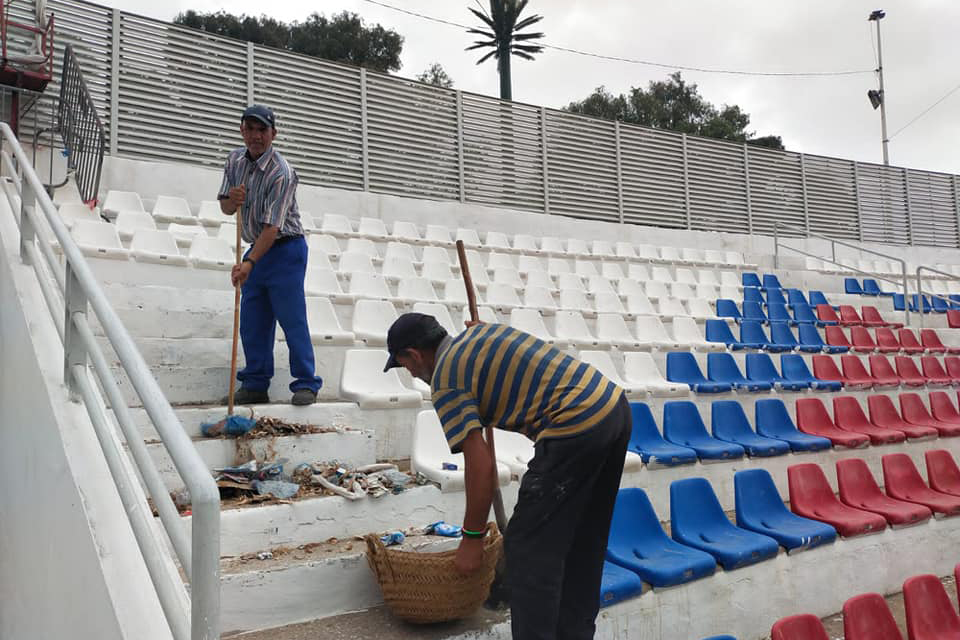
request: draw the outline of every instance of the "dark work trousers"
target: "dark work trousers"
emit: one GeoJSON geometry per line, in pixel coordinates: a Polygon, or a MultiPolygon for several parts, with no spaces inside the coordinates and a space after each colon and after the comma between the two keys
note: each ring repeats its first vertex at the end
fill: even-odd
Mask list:
{"type": "Polygon", "coordinates": [[[514,640],[588,640],[594,637],[596,616],[598,612],[602,572],[611,518],[623,468],[632,422],[630,407],[624,396],[605,419],[585,433],[574,437],[542,440],[535,445],[535,453],[521,482],[518,501],[505,533],[505,555],[514,640]]]}
{"type": "Polygon", "coordinates": [[[242,387],[254,391],[267,391],[274,373],[274,347],[277,321],[283,329],[289,354],[290,371],[294,379],[289,390],[309,389],[317,393],[323,381],[315,375],[314,353],[306,316],[304,283],[307,260],[307,245],[303,236],[287,239],[279,239],[255,265],[241,289],[240,330],[246,365],[237,375],[242,387]]]}

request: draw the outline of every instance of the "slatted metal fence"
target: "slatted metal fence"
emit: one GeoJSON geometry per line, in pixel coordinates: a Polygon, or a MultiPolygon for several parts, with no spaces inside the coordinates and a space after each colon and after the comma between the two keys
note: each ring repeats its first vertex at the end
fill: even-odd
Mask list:
{"type": "MultiPolygon", "coordinates": [[[[58,57],[66,44],[73,45],[106,128],[112,155],[220,166],[228,149],[240,145],[237,117],[245,103],[260,102],[274,107],[278,114],[278,144],[305,183],[413,197],[476,203],[588,219],[686,229],[771,234],[776,221],[791,221],[807,231],[860,241],[960,247],[958,176],[774,150],[622,124],[468,93],[437,88],[397,77],[232,40],[76,0],[48,0],[48,8],[57,14],[58,57]]],[[[31,20],[32,2],[13,0],[12,15],[31,20]]]]}

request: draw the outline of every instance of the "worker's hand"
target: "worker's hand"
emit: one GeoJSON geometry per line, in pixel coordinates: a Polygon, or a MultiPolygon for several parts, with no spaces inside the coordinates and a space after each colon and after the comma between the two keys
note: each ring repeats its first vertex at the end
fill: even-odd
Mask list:
{"type": "Polygon", "coordinates": [[[463,537],[456,552],[455,561],[455,566],[460,573],[467,574],[472,573],[480,569],[483,561],[483,538],[473,538],[463,537]]]}
{"type": "Polygon", "coordinates": [[[230,188],[228,194],[228,199],[231,205],[234,209],[234,211],[241,208],[245,199],[245,185],[241,185],[237,187],[230,188]]]}
{"type": "Polygon", "coordinates": [[[244,261],[239,264],[232,267],[231,276],[231,280],[234,287],[241,287],[247,279],[252,270],[252,263],[244,261]]]}

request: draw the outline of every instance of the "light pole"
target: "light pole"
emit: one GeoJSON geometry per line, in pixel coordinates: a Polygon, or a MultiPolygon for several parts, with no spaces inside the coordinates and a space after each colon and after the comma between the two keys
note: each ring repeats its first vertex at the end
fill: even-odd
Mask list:
{"type": "Polygon", "coordinates": [[[868,90],[868,97],[875,110],[879,107],[881,115],[883,160],[884,165],[889,165],[888,142],[886,112],[885,108],[886,104],[883,73],[882,52],[880,22],[885,16],[884,10],[875,10],[869,15],[868,20],[876,22],[877,34],[878,76],[879,74],[879,91],[873,90],[868,90]]]}

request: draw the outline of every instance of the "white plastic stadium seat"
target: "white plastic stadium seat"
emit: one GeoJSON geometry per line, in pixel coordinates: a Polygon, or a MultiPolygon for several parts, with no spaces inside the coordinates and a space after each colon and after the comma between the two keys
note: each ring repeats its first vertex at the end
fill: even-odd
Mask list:
{"type": "Polygon", "coordinates": [[[605,351],[587,350],[582,350],[579,355],[579,359],[584,362],[591,365],[599,371],[602,375],[625,391],[628,398],[636,399],[645,395],[645,387],[642,385],[633,385],[624,380],[617,370],[614,362],[609,352],[605,351]]]}
{"type": "Polygon", "coordinates": [[[394,241],[388,241],[386,247],[384,258],[385,261],[391,258],[402,258],[414,263],[420,262],[412,244],[394,241]]]}
{"type": "Polygon", "coordinates": [[[615,245],[615,252],[618,258],[633,259],[638,258],[635,247],[631,243],[623,241],[618,241],[615,245]]]}
{"type": "Polygon", "coordinates": [[[122,247],[120,238],[114,225],[107,222],[98,221],[78,220],[74,225],[71,232],[76,243],[82,252],[87,256],[122,260],[126,260],[130,257],[128,251],[122,247]]]}
{"type": "Polygon", "coordinates": [[[689,312],[685,307],[681,299],[673,297],[661,297],[658,301],[658,307],[659,315],[671,318],[677,316],[690,316],[689,312]]]}
{"type": "Polygon", "coordinates": [[[720,274],[720,286],[733,287],[738,289],[742,289],[742,284],[741,277],[738,273],[731,271],[722,271],[720,274]]]}
{"type": "Polygon", "coordinates": [[[690,349],[702,352],[708,352],[712,351],[721,352],[726,350],[725,344],[706,341],[696,322],[693,318],[679,316],[674,318],[672,325],[674,339],[679,343],[690,349]]]}
{"type": "Polygon", "coordinates": [[[484,246],[489,249],[510,250],[511,248],[508,237],[505,233],[496,231],[488,231],[486,235],[484,246]]]}
{"type": "Polygon", "coordinates": [[[595,265],[591,261],[576,259],[574,265],[574,273],[583,277],[590,277],[598,275],[598,272],[595,265]]]}
{"type": "Polygon", "coordinates": [[[352,237],[354,233],[350,220],[345,216],[338,214],[328,213],[323,215],[323,218],[320,229],[321,233],[332,235],[336,237],[352,237]]]}
{"type": "Polygon", "coordinates": [[[645,283],[645,290],[647,297],[653,300],[669,297],[669,293],[667,287],[664,283],[654,280],[650,280],[645,283]]]}
{"type": "Polygon", "coordinates": [[[340,272],[345,274],[364,273],[371,274],[376,273],[376,269],[374,268],[372,258],[367,254],[348,251],[344,251],[340,256],[338,268],[340,272]]]}
{"type": "MultiPolygon", "coordinates": [[[[703,320],[715,318],[716,314],[710,303],[710,300],[716,300],[716,295],[708,299],[699,297],[695,297],[687,300],[686,303],[688,308],[689,316],[699,320],[703,320]]],[[[674,320],[685,316],[674,316],[674,320]]]]}
{"type": "Polygon", "coordinates": [[[676,283],[686,284],[692,286],[696,286],[698,283],[695,275],[692,269],[680,267],[676,269],[675,280],[676,283]]]}
{"type": "Polygon", "coordinates": [[[348,239],[345,252],[357,253],[367,255],[376,263],[381,259],[375,243],[371,240],[367,238],[362,238],[354,237],[348,239]]]}
{"type": "Polygon", "coordinates": [[[527,469],[529,461],[534,457],[534,443],[528,437],[521,433],[496,428],[494,436],[496,456],[498,462],[507,466],[510,470],[512,478],[516,480],[521,480],[527,469]]]}
{"type": "Polygon", "coordinates": [[[149,213],[132,211],[121,211],[117,216],[115,222],[116,230],[121,239],[127,241],[131,240],[136,231],[143,230],[156,230],[157,228],[154,219],[149,213]]]}
{"type": "Polygon", "coordinates": [[[185,199],[180,197],[159,195],[156,200],[152,212],[154,219],[158,222],[164,223],[197,224],[199,219],[191,211],[188,203],[185,199]]]}
{"type": "Polygon", "coordinates": [[[643,264],[630,263],[628,266],[628,270],[627,274],[628,278],[632,279],[638,282],[646,282],[651,280],[650,272],[647,266],[643,264]]]}
{"type": "Polygon", "coordinates": [[[516,271],[517,269],[512,256],[510,254],[493,251],[489,255],[486,265],[486,269],[495,271],[497,269],[502,268],[511,269],[516,271]]]}
{"type": "Polygon", "coordinates": [[[557,312],[555,334],[559,342],[567,342],[581,349],[609,349],[611,345],[607,343],[602,343],[591,334],[582,315],[579,311],[562,310],[557,312]]]}
{"type": "Polygon", "coordinates": [[[636,319],[636,335],[639,342],[660,350],[675,350],[683,348],[680,343],[669,336],[663,324],[659,318],[655,316],[651,316],[636,319]]]}
{"type": "Polygon", "coordinates": [[[454,322],[446,305],[439,303],[417,302],[412,307],[413,312],[425,314],[433,316],[442,327],[452,336],[457,336],[464,330],[465,326],[454,322]]]}
{"type": "Polygon", "coordinates": [[[501,283],[492,283],[488,285],[486,293],[486,300],[487,304],[497,307],[502,313],[508,313],[512,308],[523,306],[513,285],[501,283]]]}
{"type": "MultiPolygon", "coordinates": [[[[462,492],[465,487],[464,475],[465,459],[462,453],[454,454],[450,452],[439,417],[433,409],[421,411],[418,415],[414,427],[411,456],[411,470],[424,475],[430,480],[439,484],[442,492],[462,492]]],[[[511,473],[510,466],[498,462],[498,477],[500,486],[505,486],[510,483],[511,473]]],[[[384,351],[384,363],[386,357],[384,351]]]]}
{"type": "Polygon", "coordinates": [[[205,200],[200,202],[197,218],[199,223],[205,226],[216,227],[227,221],[233,220],[233,216],[228,216],[222,212],[219,200],[205,200]]]}
{"type": "Polygon", "coordinates": [[[348,291],[350,294],[358,298],[365,298],[387,300],[392,300],[393,298],[386,280],[381,274],[371,273],[363,273],[355,272],[350,275],[348,291]]]}
{"type": "Polygon", "coordinates": [[[556,275],[567,273],[573,273],[569,261],[563,258],[555,257],[547,257],[547,272],[551,274],[556,275]]]}
{"type": "Polygon", "coordinates": [[[396,370],[382,371],[388,357],[387,351],[376,349],[347,349],[345,354],[340,386],[340,394],[342,398],[357,403],[361,409],[419,408],[423,401],[422,394],[403,385],[396,370]]]}
{"type": "Polygon", "coordinates": [[[306,301],[307,319],[312,343],[320,346],[344,345],[349,346],[354,344],[355,338],[353,333],[342,328],[337,317],[331,301],[325,297],[307,296],[306,301]]]}
{"type": "Polygon", "coordinates": [[[402,283],[405,279],[417,278],[419,277],[412,261],[408,258],[396,256],[385,258],[382,268],[382,275],[392,281],[397,281],[402,283]]]}
{"type": "Polygon", "coordinates": [[[524,294],[523,303],[525,307],[538,310],[545,315],[551,315],[555,313],[558,308],[550,289],[539,286],[527,286],[524,290],[524,294]]]}
{"type": "Polygon", "coordinates": [[[566,251],[560,238],[547,236],[549,237],[542,237],[540,243],[540,248],[542,252],[552,255],[561,256],[566,255],[566,251]]]}
{"type": "Polygon", "coordinates": [[[545,265],[539,257],[528,255],[519,255],[517,258],[517,269],[522,273],[528,273],[531,271],[538,271],[547,272],[545,265]]]}
{"type": "Polygon", "coordinates": [[[323,234],[310,234],[308,241],[308,253],[316,250],[324,252],[331,260],[339,260],[341,253],[340,244],[334,236],[323,234]]]}
{"type": "Polygon", "coordinates": [[[586,294],[583,290],[562,288],[559,292],[559,309],[578,311],[578,313],[585,312],[591,317],[595,311],[593,305],[588,302],[586,294]]]}
{"type": "Polygon", "coordinates": [[[394,221],[392,229],[392,235],[394,239],[405,242],[412,242],[416,244],[421,244],[423,240],[415,224],[408,221],[394,221]]]}
{"type": "Polygon", "coordinates": [[[596,324],[597,336],[598,340],[609,343],[621,350],[649,350],[651,345],[642,343],[631,333],[622,315],[618,313],[598,313],[596,324]]]}
{"type": "Polygon", "coordinates": [[[657,248],[653,246],[645,244],[638,245],[635,245],[636,252],[639,259],[651,262],[659,262],[663,261],[657,248]]]}
{"type": "Polygon", "coordinates": [[[697,249],[691,248],[681,248],[681,258],[689,264],[697,265],[706,264],[707,262],[704,253],[697,249]]]}
{"type": "Polygon", "coordinates": [[[361,217],[359,221],[357,232],[367,238],[373,240],[384,241],[389,235],[389,234],[383,221],[379,218],[361,217]]]}
{"type": "Polygon", "coordinates": [[[92,209],[84,203],[65,203],[58,206],[58,210],[64,223],[68,228],[72,228],[73,224],[78,220],[100,221],[99,208],[92,209]]]}
{"type": "Polygon", "coordinates": [[[588,278],[587,290],[593,294],[606,293],[615,294],[615,290],[607,278],[599,275],[593,275],[588,278]]]}
{"type": "Polygon", "coordinates": [[[515,234],[513,245],[515,250],[530,254],[539,254],[540,250],[536,240],[533,236],[525,234],[515,234]]]}
{"type": "Polygon", "coordinates": [[[221,270],[231,270],[236,261],[235,249],[221,239],[204,236],[198,236],[190,246],[188,257],[191,263],[198,268],[221,270]]]}
{"type": "Polygon", "coordinates": [[[626,277],[620,264],[619,263],[603,262],[601,265],[601,275],[609,280],[618,281],[626,277]]]}
{"type": "Polygon", "coordinates": [[[453,277],[449,264],[434,262],[423,262],[421,268],[421,275],[431,280],[436,285],[442,286],[453,277]]]}
{"type": "Polygon", "coordinates": [[[353,322],[352,327],[355,338],[370,346],[385,346],[388,329],[398,316],[396,309],[391,302],[382,300],[361,299],[356,301],[353,312],[353,322]]]}
{"type": "Polygon", "coordinates": [[[554,344],[556,340],[555,336],[549,332],[540,313],[536,309],[516,308],[510,312],[509,321],[510,326],[514,328],[534,336],[539,339],[549,344],[554,344]]]}
{"type": "Polygon", "coordinates": [[[188,259],[179,252],[174,236],[165,231],[142,229],[135,233],[130,246],[130,251],[136,261],[183,266],[188,266],[188,259]]]}
{"type": "Polygon", "coordinates": [[[452,264],[449,253],[446,248],[434,246],[427,246],[423,248],[422,257],[422,262],[436,262],[449,265],[452,264]]]}
{"type": "Polygon", "coordinates": [[[132,211],[145,212],[142,202],[138,194],[134,192],[109,190],[103,204],[103,212],[110,218],[115,218],[120,211],[132,211]]]}
{"type": "Polygon", "coordinates": [[[618,281],[617,293],[622,296],[642,296],[646,298],[645,288],[640,282],[630,278],[625,278],[618,281]]]}
{"type": "Polygon", "coordinates": [[[304,285],[306,296],[322,296],[329,297],[334,303],[349,303],[353,301],[355,297],[344,293],[337,277],[336,272],[330,270],[317,267],[308,266],[306,273],[304,285]]]}
{"type": "Polygon", "coordinates": [[[451,239],[450,231],[445,225],[427,224],[425,232],[425,241],[431,244],[443,246],[453,245],[453,241],[451,239]]]}
{"type": "Polygon", "coordinates": [[[674,283],[670,285],[670,290],[674,298],[685,300],[695,297],[694,289],[690,285],[682,283],[674,283]]]}
{"type": "Polygon", "coordinates": [[[438,298],[434,289],[432,283],[429,279],[420,277],[412,277],[399,279],[397,297],[411,305],[416,302],[437,302],[438,298]]]}
{"type": "MultiPolygon", "coordinates": [[[[166,230],[174,236],[179,246],[184,247],[189,246],[197,237],[208,237],[204,227],[196,224],[186,225],[178,223],[170,223],[166,230]]],[[[235,244],[235,238],[231,240],[231,244],[235,244]]]]}
{"type": "Polygon", "coordinates": [[[650,353],[640,352],[630,352],[624,354],[624,377],[630,384],[643,386],[650,395],[662,397],[689,396],[689,386],[685,384],[675,383],[666,380],[660,372],[650,353]]]}
{"type": "Polygon", "coordinates": [[[526,272],[526,287],[541,287],[553,291],[557,289],[556,283],[550,275],[544,271],[534,270],[526,272]]]}
{"type": "Polygon", "coordinates": [[[577,238],[568,238],[566,242],[566,253],[577,256],[587,256],[591,254],[589,247],[584,239],[577,238]]]}
{"type": "Polygon", "coordinates": [[[557,289],[562,290],[566,289],[571,290],[586,291],[581,277],[572,273],[561,273],[556,276],[557,284],[557,289]]]}
{"type": "Polygon", "coordinates": [[[675,281],[668,268],[660,266],[655,266],[651,268],[651,277],[653,281],[669,284],[675,281]]]}
{"type": "Polygon", "coordinates": [[[616,293],[612,292],[600,292],[595,294],[594,299],[594,310],[598,313],[628,313],[622,302],[621,298],[616,293]]]}
{"type": "Polygon", "coordinates": [[[601,240],[594,240],[591,245],[591,254],[596,257],[605,258],[611,258],[616,257],[616,251],[612,242],[601,240]]]}
{"type": "Polygon", "coordinates": [[[455,240],[462,240],[465,246],[474,247],[478,247],[483,246],[478,234],[475,229],[457,228],[455,235],[455,240]]]}
{"type": "Polygon", "coordinates": [[[509,267],[499,267],[494,270],[493,283],[509,285],[517,289],[523,289],[524,285],[519,273],[516,269],[509,267]]]}
{"type": "Polygon", "coordinates": [[[721,283],[720,278],[720,272],[707,268],[709,269],[700,269],[698,272],[698,284],[705,285],[720,286],[721,283]]]}
{"type": "Polygon", "coordinates": [[[638,316],[638,321],[643,316],[652,316],[656,315],[656,311],[647,296],[641,292],[636,294],[631,294],[627,296],[626,308],[626,312],[633,315],[638,316]]]}
{"type": "Polygon", "coordinates": [[[308,265],[334,271],[334,267],[330,260],[329,256],[321,250],[316,250],[312,249],[308,251],[308,265]]]}

